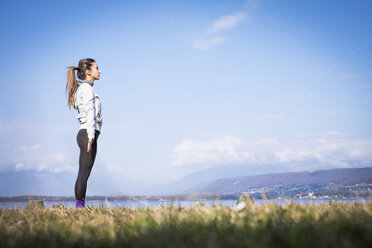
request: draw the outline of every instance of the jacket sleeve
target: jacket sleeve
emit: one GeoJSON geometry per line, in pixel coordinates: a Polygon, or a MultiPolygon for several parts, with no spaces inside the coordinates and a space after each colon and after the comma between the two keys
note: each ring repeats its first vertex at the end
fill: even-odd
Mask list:
{"type": "Polygon", "coordinates": [[[91,86],[86,85],[82,93],[81,98],[84,109],[86,112],[86,119],[87,127],[88,139],[94,139],[95,135],[95,109],[94,94],[91,86]]]}

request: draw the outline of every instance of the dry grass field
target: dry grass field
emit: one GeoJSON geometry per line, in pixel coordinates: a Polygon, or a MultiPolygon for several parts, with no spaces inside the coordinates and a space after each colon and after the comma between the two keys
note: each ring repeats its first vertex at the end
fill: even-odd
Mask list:
{"type": "Polygon", "coordinates": [[[92,248],[97,247],[312,247],[372,247],[372,203],[346,203],[331,201],[327,203],[315,204],[297,204],[290,202],[283,205],[268,203],[261,205],[250,205],[242,211],[237,211],[233,208],[220,206],[209,207],[199,204],[184,208],[173,206],[160,206],[156,208],[117,208],[91,207],[84,209],[65,208],[23,209],[0,209],[0,247],[88,247],[92,248]]]}

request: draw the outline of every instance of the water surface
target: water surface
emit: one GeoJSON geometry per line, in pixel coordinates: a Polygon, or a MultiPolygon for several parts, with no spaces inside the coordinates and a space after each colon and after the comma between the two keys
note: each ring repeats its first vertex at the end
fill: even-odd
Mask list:
{"type": "MultiPolygon", "coordinates": [[[[168,200],[160,200],[136,201],[132,200],[124,201],[93,201],[86,201],[86,206],[103,207],[114,207],[137,208],[154,208],[164,206],[172,206],[187,207],[198,204],[203,204],[206,206],[214,206],[219,205],[228,207],[235,206],[238,200],[174,200],[176,201],[168,200]]],[[[314,203],[325,203],[331,200],[343,202],[372,202],[372,198],[363,199],[361,198],[321,198],[317,199],[293,199],[292,201],[299,204],[314,203]]],[[[0,202],[0,208],[25,208],[28,202],[0,202]]],[[[50,207],[54,204],[64,204],[65,207],[75,207],[75,201],[44,201],[46,207],[50,207]]],[[[282,204],[287,203],[291,201],[290,199],[282,200],[284,199],[273,199],[267,201],[271,203],[282,204]]],[[[254,202],[259,205],[265,204],[266,200],[255,199],[254,202]]]]}

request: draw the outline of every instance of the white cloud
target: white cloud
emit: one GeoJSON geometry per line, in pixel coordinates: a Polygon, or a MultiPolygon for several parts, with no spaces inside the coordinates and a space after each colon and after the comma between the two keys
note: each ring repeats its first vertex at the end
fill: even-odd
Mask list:
{"type": "Polygon", "coordinates": [[[25,169],[25,165],[21,162],[19,164],[18,162],[15,166],[15,171],[25,170],[23,169],[25,169]]]}
{"type": "Polygon", "coordinates": [[[216,164],[233,162],[234,163],[254,159],[252,155],[247,151],[239,151],[239,147],[240,147],[246,143],[237,137],[227,136],[220,139],[218,139],[208,142],[201,142],[189,140],[185,140],[175,147],[173,151],[174,155],[171,164],[176,165],[195,164],[212,163],[216,164]]]}
{"type": "Polygon", "coordinates": [[[58,163],[54,163],[50,166],[44,163],[40,164],[39,164],[37,160],[35,161],[28,160],[27,162],[19,162],[14,166],[14,170],[18,172],[19,171],[34,171],[38,172],[43,171],[56,172],[54,173],[61,172],[76,172],[78,167],[78,165],[72,166],[68,164],[62,163],[63,164],[58,163]]]}
{"type": "Polygon", "coordinates": [[[45,164],[41,164],[36,166],[36,171],[41,171],[46,169],[49,167],[45,164]]]}
{"type": "MultiPolygon", "coordinates": [[[[204,35],[207,38],[198,39],[192,43],[192,48],[206,51],[210,49],[213,45],[225,43],[228,39],[222,36],[213,36],[222,31],[230,29],[236,26],[242,22],[247,18],[247,11],[241,11],[230,15],[222,16],[212,22],[210,26],[206,31],[204,35]]],[[[244,8],[251,7],[253,8],[258,5],[258,1],[248,1],[244,7],[244,8]]]]}
{"type": "Polygon", "coordinates": [[[40,172],[41,171],[45,170],[49,167],[45,164],[32,164],[20,162],[16,164],[14,168],[15,171],[31,171],[31,170],[40,172]]]}
{"type": "Polygon", "coordinates": [[[193,45],[192,44],[192,48],[202,50],[208,50],[213,46],[218,44],[222,44],[226,42],[227,40],[225,37],[221,36],[216,36],[208,39],[200,40],[195,41],[193,45]]]}
{"type": "Polygon", "coordinates": [[[204,168],[219,165],[239,164],[256,165],[274,165],[278,164],[289,165],[296,169],[306,169],[320,168],[325,166],[332,167],[344,167],[363,166],[370,165],[372,161],[372,140],[352,140],[341,133],[336,131],[330,131],[323,135],[312,135],[314,134],[301,135],[293,139],[287,140],[280,140],[269,137],[252,141],[245,141],[237,137],[227,136],[223,138],[210,141],[198,142],[199,141],[186,140],[182,142],[174,148],[171,164],[175,165],[198,165],[204,168]]]}
{"type": "Polygon", "coordinates": [[[78,149],[71,149],[66,147],[56,146],[50,146],[38,144],[23,146],[13,146],[11,145],[2,147],[1,157],[0,164],[0,171],[3,170],[4,171],[12,169],[16,171],[38,171],[36,172],[45,171],[57,172],[68,171],[76,171],[78,167],[78,159],[79,153],[78,149]],[[76,164],[73,168],[71,164],[76,164]]]}
{"type": "Polygon", "coordinates": [[[226,16],[223,16],[219,18],[213,22],[211,27],[209,28],[208,33],[213,34],[219,32],[223,30],[229,29],[235,26],[241,22],[246,18],[246,13],[244,12],[239,12],[234,14],[226,16]]]}
{"type": "Polygon", "coordinates": [[[334,130],[329,130],[331,131],[327,131],[326,134],[327,135],[333,136],[337,136],[342,137],[340,136],[345,136],[345,135],[338,131],[334,130]]]}
{"type": "Polygon", "coordinates": [[[77,162],[75,165],[75,166],[68,164],[65,163],[60,166],[54,167],[49,169],[49,171],[57,173],[60,172],[77,172],[78,166],[77,162]]]}

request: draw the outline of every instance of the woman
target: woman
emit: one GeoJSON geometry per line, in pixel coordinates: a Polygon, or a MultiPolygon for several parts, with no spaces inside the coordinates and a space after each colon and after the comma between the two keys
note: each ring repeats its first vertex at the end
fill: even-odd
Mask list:
{"type": "Polygon", "coordinates": [[[94,81],[100,79],[101,72],[98,67],[94,59],[86,58],[79,61],[78,67],[71,66],[67,67],[67,77],[66,92],[68,99],[68,106],[71,111],[71,106],[78,110],[78,115],[77,117],[80,124],[80,128],[76,138],[80,149],[79,164],[79,170],[75,185],[75,190],[76,208],[85,208],[85,198],[88,178],[92,169],[95,159],[97,151],[97,140],[101,131],[102,122],[101,105],[100,98],[93,89],[94,81]],[[77,71],[77,77],[83,81],[77,81],[75,75],[75,71],[77,71]]]}

